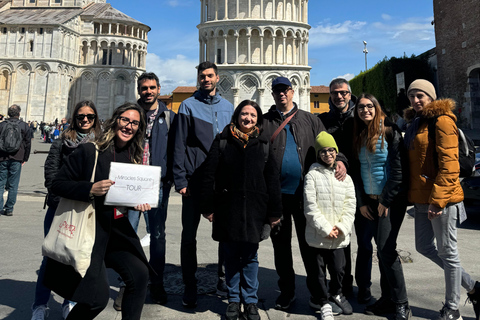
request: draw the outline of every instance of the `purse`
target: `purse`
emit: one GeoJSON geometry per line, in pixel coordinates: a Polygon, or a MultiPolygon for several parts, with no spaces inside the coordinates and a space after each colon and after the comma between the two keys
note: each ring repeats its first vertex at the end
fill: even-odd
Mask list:
{"type": "MultiPolygon", "coordinates": [[[[49,231],[42,245],[42,255],[52,259],[63,264],[72,266],[83,278],[85,275],[90,265],[92,251],[95,240],[96,225],[94,201],[86,202],[69,199],[61,197],[57,208],[49,231]]],[[[96,168],[98,156],[98,151],[96,148],[94,167],[90,182],[94,182],[96,168]]]]}

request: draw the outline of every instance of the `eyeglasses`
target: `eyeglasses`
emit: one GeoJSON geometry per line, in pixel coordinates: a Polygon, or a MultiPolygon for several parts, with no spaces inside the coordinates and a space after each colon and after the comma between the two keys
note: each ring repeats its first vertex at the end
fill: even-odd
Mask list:
{"type": "Polygon", "coordinates": [[[130,123],[132,126],[132,128],[137,128],[139,126],[140,122],[136,120],[130,121],[130,119],[129,118],[120,116],[118,119],[121,125],[125,127],[129,125],[130,123]]]}
{"type": "Polygon", "coordinates": [[[366,110],[366,109],[371,110],[372,110],[376,107],[372,104],[368,104],[364,105],[358,105],[357,107],[359,111],[366,110]]]}
{"type": "Polygon", "coordinates": [[[94,114],[78,114],[74,117],[79,121],[85,120],[84,119],[86,116],[89,121],[90,121],[94,120],[96,117],[96,115],[94,114]]]}
{"type": "Polygon", "coordinates": [[[344,97],[351,92],[347,91],[331,91],[330,94],[334,96],[337,96],[339,94],[343,97],[344,97]]]}
{"type": "Polygon", "coordinates": [[[319,150],[320,155],[324,156],[328,154],[326,153],[331,154],[333,154],[337,151],[333,148],[328,148],[330,149],[324,149],[320,151],[319,150]]]}
{"type": "Polygon", "coordinates": [[[286,94],[293,88],[289,87],[285,89],[283,89],[277,88],[272,90],[272,92],[276,95],[280,95],[282,93],[286,95],[286,94]]]}

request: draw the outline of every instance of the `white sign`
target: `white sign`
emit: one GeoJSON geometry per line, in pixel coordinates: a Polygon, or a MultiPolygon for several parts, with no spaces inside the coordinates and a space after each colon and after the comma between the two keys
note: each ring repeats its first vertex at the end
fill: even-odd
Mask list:
{"type": "Polygon", "coordinates": [[[110,170],[109,179],[115,182],[110,188],[106,195],[105,201],[105,205],[121,206],[134,207],[138,205],[148,203],[153,209],[158,206],[161,177],[161,167],[157,166],[152,166],[112,162],[110,166],[110,170]]]}

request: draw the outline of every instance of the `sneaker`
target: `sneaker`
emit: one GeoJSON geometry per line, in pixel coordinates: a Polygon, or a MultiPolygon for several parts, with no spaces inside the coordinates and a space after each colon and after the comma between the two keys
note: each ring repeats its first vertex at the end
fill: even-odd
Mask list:
{"type": "Polygon", "coordinates": [[[228,304],[226,312],[225,317],[226,320],[237,320],[241,319],[240,304],[239,302],[232,302],[228,304]]]}
{"type": "Polygon", "coordinates": [[[13,211],[3,210],[4,211],[0,214],[7,216],[11,216],[13,215],[13,211]]]}
{"type": "Polygon", "coordinates": [[[40,305],[35,308],[32,313],[32,317],[31,320],[43,320],[48,317],[49,313],[49,308],[45,305],[40,305]]]}
{"type": "Polygon", "coordinates": [[[189,308],[195,308],[197,305],[197,289],[196,285],[192,286],[193,285],[186,285],[185,287],[183,296],[182,301],[184,307],[189,308]]]}
{"type": "Polygon", "coordinates": [[[408,303],[405,303],[401,304],[396,304],[396,308],[395,315],[393,319],[396,320],[407,320],[411,319],[412,315],[411,310],[409,307],[408,303]]]}
{"type": "Polygon", "coordinates": [[[228,295],[228,289],[226,283],[225,278],[220,277],[218,280],[216,290],[216,294],[221,297],[226,298],[228,295]]]}
{"type": "Polygon", "coordinates": [[[343,294],[338,294],[340,295],[330,296],[329,300],[333,302],[342,309],[342,313],[346,315],[349,315],[353,313],[353,309],[349,302],[348,302],[343,294]]]}
{"type": "Polygon", "coordinates": [[[475,292],[471,294],[468,294],[467,292],[468,298],[468,299],[473,305],[474,311],[476,316],[475,320],[480,320],[479,318],[480,314],[480,282],[476,281],[475,286],[474,285],[475,292]]]}
{"type": "Polygon", "coordinates": [[[113,308],[117,311],[121,311],[122,309],[122,303],[123,297],[125,290],[126,287],[125,286],[121,286],[119,290],[119,292],[115,300],[114,301],[113,308]]]}
{"type": "Polygon", "coordinates": [[[258,307],[257,307],[256,303],[251,303],[245,306],[244,307],[244,318],[247,320],[260,320],[261,318],[258,311],[258,307]]]}
{"type": "MultiPolygon", "coordinates": [[[[309,300],[309,303],[310,307],[316,310],[321,310],[321,308],[325,305],[322,305],[320,301],[311,296],[309,300]]],[[[331,311],[331,308],[330,309],[331,311]]]]}
{"type": "Polygon", "coordinates": [[[140,241],[142,247],[148,247],[150,244],[150,235],[148,232],[140,241]]]}
{"type": "Polygon", "coordinates": [[[74,307],[76,303],[70,301],[62,307],[62,315],[63,319],[67,319],[68,316],[71,311],[74,307]]]}
{"type": "Polygon", "coordinates": [[[337,316],[342,314],[343,312],[343,310],[335,303],[331,301],[328,302],[332,309],[332,312],[334,316],[337,316]]]}
{"type": "Polygon", "coordinates": [[[372,297],[371,293],[370,288],[365,288],[363,289],[359,288],[358,291],[357,298],[357,302],[360,304],[366,304],[370,301],[372,297]]]}
{"type": "Polygon", "coordinates": [[[459,310],[453,310],[444,305],[442,309],[440,310],[440,314],[437,320],[460,320],[464,319],[460,316],[459,310]]]}
{"type": "Polygon", "coordinates": [[[328,303],[326,304],[324,304],[320,309],[321,315],[321,319],[324,320],[334,320],[334,316],[332,312],[332,306],[328,303]]]}
{"type": "Polygon", "coordinates": [[[289,309],[291,305],[295,300],[296,298],[294,294],[293,295],[289,295],[282,293],[281,293],[279,297],[277,299],[275,303],[275,309],[280,310],[285,310],[289,309]]]}
{"type": "Polygon", "coordinates": [[[396,311],[396,305],[392,300],[388,298],[380,297],[381,298],[374,303],[373,304],[366,307],[364,313],[368,315],[383,315],[393,313],[397,312],[396,311]]]}
{"type": "Polygon", "coordinates": [[[153,302],[161,305],[165,305],[167,303],[168,297],[163,285],[164,284],[151,284],[150,287],[150,296],[153,302]]]}

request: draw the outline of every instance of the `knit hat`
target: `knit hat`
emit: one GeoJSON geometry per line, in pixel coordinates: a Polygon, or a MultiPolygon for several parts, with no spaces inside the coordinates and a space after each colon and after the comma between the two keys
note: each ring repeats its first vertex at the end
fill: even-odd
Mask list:
{"type": "Polygon", "coordinates": [[[338,154],[338,149],[337,145],[333,136],[326,132],[327,131],[322,131],[321,133],[317,135],[315,142],[315,148],[316,156],[318,156],[318,153],[321,149],[326,148],[334,148],[338,154]]]}
{"type": "Polygon", "coordinates": [[[432,83],[426,80],[422,79],[418,79],[414,81],[413,81],[410,85],[407,92],[407,96],[409,94],[411,90],[420,90],[427,94],[432,100],[436,100],[437,98],[436,92],[435,88],[432,83]]]}

